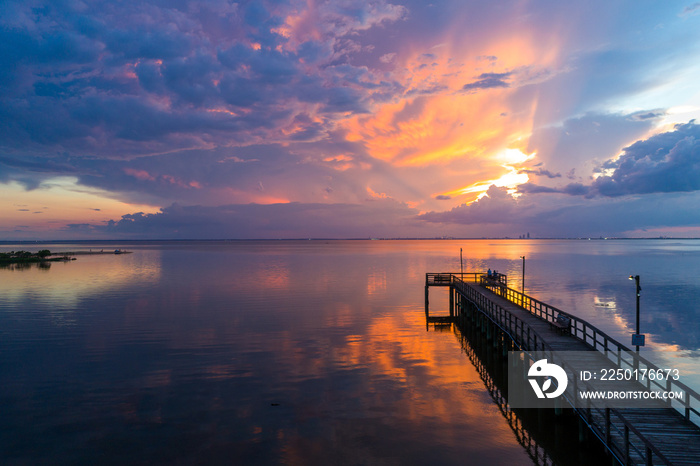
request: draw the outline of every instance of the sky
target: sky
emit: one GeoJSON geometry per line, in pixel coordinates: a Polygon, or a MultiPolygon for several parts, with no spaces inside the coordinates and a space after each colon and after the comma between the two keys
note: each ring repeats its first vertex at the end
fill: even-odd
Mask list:
{"type": "Polygon", "coordinates": [[[372,237],[543,237],[700,237],[700,2],[686,1],[422,1],[255,1],[249,2],[172,0],[100,2],[88,0],[4,0],[0,5],[0,240],[111,239],[363,238],[372,237]]]}

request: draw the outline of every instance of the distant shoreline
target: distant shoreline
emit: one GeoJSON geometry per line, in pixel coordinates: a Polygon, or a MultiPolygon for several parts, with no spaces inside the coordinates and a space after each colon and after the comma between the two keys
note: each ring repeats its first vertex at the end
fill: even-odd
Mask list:
{"type": "Polygon", "coordinates": [[[102,250],[98,251],[81,251],[59,252],[52,252],[45,250],[35,253],[31,253],[27,251],[20,251],[8,253],[0,253],[0,265],[23,264],[27,264],[53,262],[64,262],[77,260],[74,256],[81,255],[114,255],[129,254],[133,252],[118,249],[106,251],[102,250]]]}
{"type": "MultiPolygon", "coordinates": [[[[496,241],[539,241],[543,240],[576,241],[629,241],[652,240],[661,241],[700,240],[700,237],[660,237],[631,238],[621,237],[534,237],[530,238],[504,237],[436,237],[432,238],[412,237],[374,237],[352,238],[330,238],[316,237],[308,238],[286,238],[204,239],[116,239],[92,240],[0,240],[0,246],[18,244],[24,245],[41,244],[115,244],[156,243],[169,242],[173,243],[192,242],[265,242],[288,241],[477,241],[481,240],[496,241]]],[[[91,252],[95,254],[114,254],[113,250],[108,252],[91,252]]],[[[90,252],[79,251],[70,254],[85,254],[90,252]]]]}
{"type": "Polygon", "coordinates": [[[115,255],[126,254],[130,254],[134,251],[127,251],[123,250],[116,252],[112,250],[108,251],[104,251],[82,251],[60,252],[54,253],[51,255],[62,255],[66,256],[85,255],[115,255]]]}

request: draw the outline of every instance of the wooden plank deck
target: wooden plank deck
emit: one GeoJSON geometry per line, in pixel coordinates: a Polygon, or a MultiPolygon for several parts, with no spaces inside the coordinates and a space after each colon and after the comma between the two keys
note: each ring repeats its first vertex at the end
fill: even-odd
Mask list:
{"type": "MultiPolygon", "coordinates": [[[[688,420],[674,408],[648,409],[637,409],[627,408],[615,410],[629,427],[626,436],[622,429],[611,430],[607,422],[611,450],[620,458],[627,458],[628,464],[661,464],[696,465],[700,464],[700,428],[688,420]],[[636,435],[629,435],[629,429],[636,430],[648,443],[646,444],[636,435]],[[649,442],[657,452],[649,453],[649,442]]],[[[450,280],[455,286],[454,291],[471,301],[475,297],[505,310],[496,316],[498,326],[516,336],[523,328],[523,323],[538,335],[553,351],[592,351],[592,346],[569,334],[560,332],[552,324],[521,306],[475,283],[468,283],[456,277],[450,280]],[[519,328],[517,320],[521,321],[519,328]]],[[[606,438],[605,408],[587,411],[589,426],[602,439],[606,438]]],[[[434,278],[439,278],[431,283],[427,274],[426,279],[426,313],[428,302],[428,286],[446,286],[445,277],[435,277],[443,274],[432,274],[434,278]]],[[[610,386],[611,389],[631,389],[630,382],[624,382],[617,387],[610,386]]],[[[601,361],[610,362],[604,354],[599,352],[601,361]]],[[[594,334],[593,339],[595,346],[598,337],[594,334]]],[[[496,290],[503,295],[502,289],[496,290]]],[[[587,334],[584,328],[584,340],[587,334]]]]}

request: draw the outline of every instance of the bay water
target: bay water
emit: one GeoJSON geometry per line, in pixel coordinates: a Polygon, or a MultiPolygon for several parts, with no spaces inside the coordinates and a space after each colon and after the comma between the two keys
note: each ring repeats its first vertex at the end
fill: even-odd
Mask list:
{"type": "MultiPolygon", "coordinates": [[[[641,353],[665,367],[680,368],[683,382],[700,389],[700,241],[690,240],[301,240],[297,241],[234,241],[104,242],[0,244],[0,251],[37,250],[93,252],[126,249],[130,254],[79,254],[76,261],[0,268],[0,460],[4,464],[458,464],[530,464],[536,461],[487,389],[482,376],[466,354],[459,330],[426,325],[424,309],[425,272],[496,271],[507,274],[510,287],[521,290],[525,255],[525,293],[583,318],[629,347],[635,324],[635,286],[628,275],[641,275],[641,329],[648,341],[641,353]]],[[[433,314],[447,314],[447,291],[433,288],[430,307],[433,314]]],[[[585,461],[551,452],[560,463],[585,461]]]]}

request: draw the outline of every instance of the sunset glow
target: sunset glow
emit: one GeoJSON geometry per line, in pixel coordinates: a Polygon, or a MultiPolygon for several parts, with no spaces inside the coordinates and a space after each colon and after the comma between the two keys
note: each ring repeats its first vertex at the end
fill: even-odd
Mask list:
{"type": "Polygon", "coordinates": [[[3,47],[0,51],[3,106],[0,139],[0,188],[3,194],[0,239],[73,238],[80,223],[82,235],[96,238],[195,237],[313,237],[436,236],[505,236],[524,229],[545,236],[625,235],[637,231],[672,231],[693,236],[700,225],[693,212],[700,192],[698,165],[700,90],[697,83],[698,7],[683,2],[558,4],[458,2],[299,2],[284,3],[185,2],[170,6],[94,3],[35,6],[14,0],[0,6],[3,47]],[[518,215],[501,222],[484,221],[485,205],[494,210],[517,207],[518,215]],[[52,207],[44,220],[21,214],[24,204],[52,207]],[[57,180],[69,180],[69,189],[56,186],[57,180]],[[582,206],[590,219],[579,223],[582,206]],[[536,220],[545,217],[553,219],[546,227],[536,220]],[[639,214],[610,216],[612,210],[639,214]]]}

